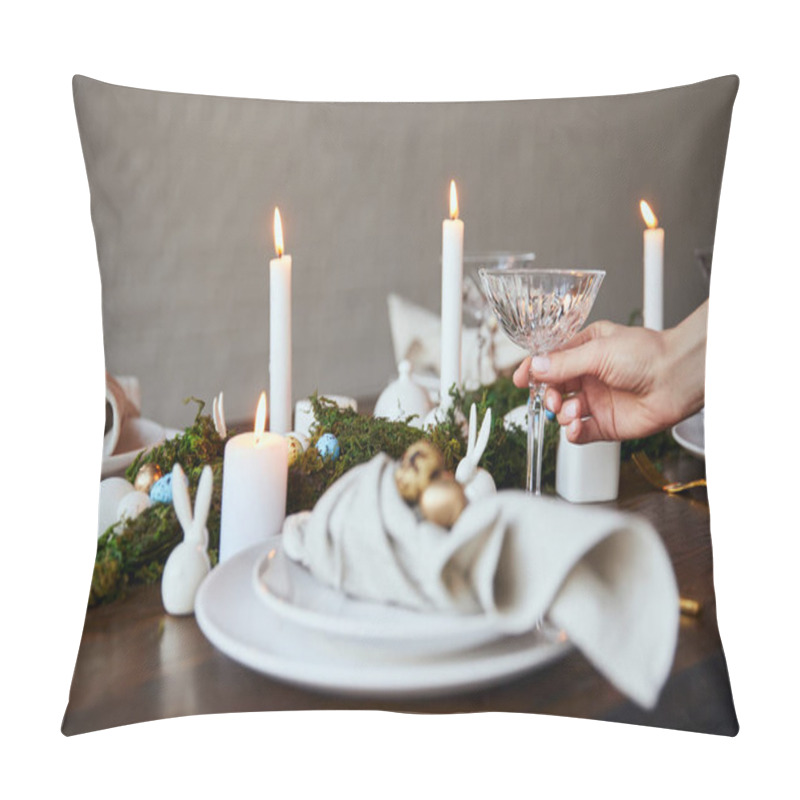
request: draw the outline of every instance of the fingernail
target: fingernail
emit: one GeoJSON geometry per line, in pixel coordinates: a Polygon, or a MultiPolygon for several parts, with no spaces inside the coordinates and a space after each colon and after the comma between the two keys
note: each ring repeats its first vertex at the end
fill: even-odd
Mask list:
{"type": "Polygon", "coordinates": [[[576,419],[569,424],[567,431],[567,436],[570,441],[574,440],[578,434],[579,424],[579,420],[576,419]]]}
{"type": "Polygon", "coordinates": [[[531,371],[540,374],[545,374],[549,371],[550,365],[550,359],[545,356],[536,356],[531,359],[531,371]]]}
{"type": "Polygon", "coordinates": [[[545,404],[548,415],[549,416],[551,412],[555,413],[556,409],[554,407],[555,402],[551,395],[547,394],[545,398],[545,404]]]}
{"type": "Polygon", "coordinates": [[[562,412],[565,418],[569,420],[573,420],[577,416],[578,410],[578,404],[577,400],[569,400],[563,405],[562,412]]]}
{"type": "Polygon", "coordinates": [[[556,419],[556,414],[548,408],[549,409],[546,409],[545,413],[547,420],[552,421],[556,419]]]}

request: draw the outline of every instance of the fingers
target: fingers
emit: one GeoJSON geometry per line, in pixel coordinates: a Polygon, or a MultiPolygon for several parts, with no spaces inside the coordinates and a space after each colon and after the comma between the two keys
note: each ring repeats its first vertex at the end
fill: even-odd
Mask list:
{"type": "Polygon", "coordinates": [[[595,419],[589,417],[573,419],[566,428],[566,434],[568,441],[577,444],[585,444],[597,441],[603,441],[604,439],[595,419]]]}
{"type": "Polygon", "coordinates": [[[562,401],[562,393],[558,388],[552,387],[548,387],[546,391],[544,401],[546,409],[557,415],[561,411],[562,401]]]}
{"type": "Polygon", "coordinates": [[[559,410],[555,412],[560,425],[566,426],[590,413],[584,396],[581,393],[562,399],[559,410]]]}
{"type": "MultiPolygon", "coordinates": [[[[566,428],[568,441],[579,444],[605,440],[595,419],[591,417],[588,403],[584,394],[581,390],[581,382],[579,376],[565,380],[559,385],[549,385],[545,394],[545,407],[557,416],[558,423],[566,428]]],[[[528,388],[529,382],[531,358],[525,358],[515,372],[513,378],[515,385],[521,388],[528,388]]],[[[598,335],[589,335],[586,343],[577,345],[576,349],[587,347],[593,343],[598,335]]],[[[552,354],[561,356],[568,351],[563,351],[559,354],[552,354]]],[[[550,374],[556,374],[551,367],[550,374]]],[[[582,353],[579,358],[587,358],[582,353]]],[[[580,369],[578,375],[585,374],[580,369]]],[[[589,359],[594,354],[589,353],[589,359]]]]}
{"type": "MultiPolygon", "coordinates": [[[[576,393],[580,390],[581,384],[579,379],[569,381],[562,386],[548,386],[545,395],[545,407],[554,414],[559,414],[562,404],[562,398],[564,394],[576,393]]],[[[528,388],[530,379],[530,359],[528,356],[518,367],[513,376],[513,382],[519,388],[528,388]]]]}
{"type": "MultiPolygon", "coordinates": [[[[608,321],[601,320],[586,327],[573,337],[561,351],[533,359],[533,369],[531,370],[532,358],[526,357],[515,371],[513,377],[514,384],[520,388],[526,388],[529,384],[531,372],[536,379],[552,384],[562,383],[579,378],[581,374],[597,374],[600,368],[600,357],[603,351],[601,341],[614,333],[619,326],[608,321]]],[[[575,390],[567,385],[563,390],[567,392],[575,390]]]]}
{"type": "MultiPolygon", "coordinates": [[[[584,375],[598,375],[603,365],[603,359],[608,349],[606,339],[613,334],[620,326],[604,320],[591,324],[574,336],[563,349],[544,356],[538,356],[524,362],[535,379],[552,384],[563,384],[584,375]]],[[[566,391],[571,390],[566,386],[566,391]]]]}
{"type": "Polygon", "coordinates": [[[562,384],[579,378],[584,375],[596,375],[601,371],[603,355],[603,347],[599,339],[591,339],[583,344],[545,356],[537,356],[532,358],[530,362],[530,372],[535,379],[551,384],[562,384]]]}
{"type": "Polygon", "coordinates": [[[513,375],[513,383],[519,388],[527,388],[529,384],[530,362],[531,361],[530,357],[526,357],[515,371],[513,375]]]}

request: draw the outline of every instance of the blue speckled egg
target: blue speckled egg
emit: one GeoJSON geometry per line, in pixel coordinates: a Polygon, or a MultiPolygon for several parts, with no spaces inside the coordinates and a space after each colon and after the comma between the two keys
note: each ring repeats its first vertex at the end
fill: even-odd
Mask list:
{"type": "Polygon", "coordinates": [[[323,460],[336,460],[340,454],[340,446],[336,437],[330,433],[324,433],[319,439],[316,444],[316,448],[323,460]]]}
{"type": "MultiPolygon", "coordinates": [[[[172,503],[173,496],[172,487],[172,473],[170,472],[154,483],[150,489],[150,498],[153,503],[172,503]]],[[[186,481],[188,486],[188,479],[186,481]]]]}

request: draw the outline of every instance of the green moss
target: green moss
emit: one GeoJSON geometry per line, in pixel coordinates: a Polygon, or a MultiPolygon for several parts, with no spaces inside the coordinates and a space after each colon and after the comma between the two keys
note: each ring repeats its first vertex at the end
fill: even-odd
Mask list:
{"type": "MultiPolygon", "coordinates": [[[[364,416],[315,395],[311,399],[316,421],[311,433],[310,446],[288,472],[287,514],[312,508],[327,488],[347,471],[383,452],[398,460],[410,445],[422,438],[432,441],[443,453],[447,469],[454,471],[467,449],[464,434],[455,417],[457,409],[467,418],[471,404],[476,402],[479,422],[491,406],[493,412],[491,436],[480,464],[491,473],[498,488],[523,488],[526,474],[527,432],[518,426],[504,427],[503,415],[527,401],[528,391],[516,388],[508,377],[468,393],[450,392],[454,402],[445,421],[433,429],[424,432],[405,421],[396,422],[364,416]],[[333,433],[341,446],[339,459],[323,461],[314,446],[323,433],[333,433]]],[[[129,585],[159,581],[167,556],[184,535],[171,504],[155,504],[121,526],[116,534],[112,528],[100,536],[88,605],[112,601],[123,595],[129,585]]],[[[125,473],[132,482],[143,463],[156,463],[166,475],[177,461],[188,476],[192,504],[202,469],[207,463],[212,467],[214,478],[212,502],[208,517],[209,555],[213,565],[218,559],[223,461],[225,441],[218,436],[210,416],[202,414],[204,402],[190,398],[199,404],[196,419],[185,431],[135,460],[125,473]]],[[[667,431],[650,437],[623,443],[623,459],[642,449],[657,463],[678,447],[667,431]]],[[[552,421],[545,424],[542,489],[548,494],[554,491],[556,454],[559,426],[552,421]]]]}
{"type": "MultiPolygon", "coordinates": [[[[493,476],[498,488],[524,488],[527,452],[527,432],[515,425],[506,430],[502,418],[508,411],[527,401],[528,391],[515,388],[510,378],[502,378],[492,384],[468,393],[451,392],[453,403],[444,422],[431,430],[423,431],[409,424],[409,419],[396,422],[359,415],[350,409],[341,409],[333,402],[315,395],[311,399],[316,421],[311,433],[311,445],[289,472],[287,512],[291,513],[312,508],[319,496],[337,479],[354,466],[368,461],[381,451],[398,460],[409,446],[420,439],[431,441],[443,453],[447,470],[454,471],[467,449],[464,433],[456,420],[457,410],[467,418],[472,402],[476,403],[479,422],[490,406],[493,410],[492,431],[481,463],[493,476]],[[339,441],[341,453],[337,460],[324,462],[315,449],[316,442],[324,433],[332,433],[339,441]]],[[[545,489],[553,489],[555,470],[555,449],[558,437],[556,424],[546,424],[543,478],[545,489]]]]}
{"type": "Polygon", "coordinates": [[[213,466],[223,460],[225,441],[218,436],[211,416],[201,414],[206,403],[195,398],[190,398],[183,402],[194,402],[198,404],[198,410],[193,424],[181,434],[175,436],[158,447],[139,455],[126,471],[126,478],[133,482],[141,466],[146,463],[156,463],[164,475],[171,471],[175,463],[180,463],[189,480],[191,486],[195,486],[205,465],[209,464],[213,466]]]}
{"type": "Polygon", "coordinates": [[[350,409],[341,409],[334,403],[315,394],[310,398],[317,423],[312,428],[309,448],[289,470],[287,513],[313,508],[316,501],[329,486],[351,468],[370,460],[381,451],[398,460],[410,445],[422,438],[432,441],[444,454],[447,469],[453,469],[466,451],[466,443],[451,414],[449,419],[432,431],[425,433],[408,423],[412,418],[397,422],[360,415],[350,409]],[[335,460],[323,460],[314,446],[324,433],[332,433],[340,443],[340,456],[335,460]]]}
{"type": "MultiPolygon", "coordinates": [[[[123,595],[129,585],[154,582],[159,579],[166,559],[171,551],[183,538],[183,532],[171,504],[155,503],[134,519],[108,529],[99,539],[89,599],[89,606],[111,601],[123,595]]],[[[207,522],[209,534],[209,553],[212,563],[216,563],[218,554],[221,506],[221,489],[224,447],[225,442],[217,434],[211,417],[202,413],[205,403],[190,397],[199,406],[195,421],[185,431],[135,459],[126,471],[126,478],[133,483],[142,464],[155,462],[166,476],[176,463],[180,463],[189,480],[191,501],[193,505],[199,477],[205,464],[211,465],[214,477],[212,501],[207,522]]]]}

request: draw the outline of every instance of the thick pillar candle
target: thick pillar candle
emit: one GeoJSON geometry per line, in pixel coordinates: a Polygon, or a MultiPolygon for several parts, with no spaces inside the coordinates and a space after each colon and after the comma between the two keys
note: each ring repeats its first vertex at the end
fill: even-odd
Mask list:
{"type": "Polygon", "coordinates": [[[642,200],[640,204],[642,215],[647,225],[643,235],[643,255],[644,269],[643,292],[643,326],[657,331],[663,330],[663,277],[664,255],[664,229],[659,227],[657,219],[646,202],[642,200]]]}
{"type": "Polygon", "coordinates": [[[264,431],[266,412],[266,395],[262,393],[254,431],[236,435],[227,441],[224,453],[219,556],[220,563],[246,548],[256,544],[281,531],[285,517],[288,469],[288,443],[285,437],[264,431]]]}
{"type": "Polygon", "coordinates": [[[464,226],[463,221],[458,218],[458,203],[455,182],[451,180],[450,191],[450,218],[443,221],[442,236],[441,339],[440,386],[440,406],[447,406],[449,402],[449,393],[453,383],[460,387],[461,379],[462,287],[463,283],[463,248],[464,226]]]}
{"type": "Polygon", "coordinates": [[[291,288],[292,260],[290,255],[284,255],[282,226],[279,212],[276,207],[274,218],[274,229],[276,257],[270,261],[270,346],[269,369],[270,405],[270,430],[275,433],[284,434],[292,430],[292,403],[291,312],[291,288]]]}

